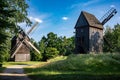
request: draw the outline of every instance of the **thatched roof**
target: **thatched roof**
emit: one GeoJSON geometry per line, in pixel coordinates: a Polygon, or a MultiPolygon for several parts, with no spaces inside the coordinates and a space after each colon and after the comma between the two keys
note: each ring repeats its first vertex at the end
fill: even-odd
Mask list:
{"type": "Polygon", "coordinates": [[[80,17],[79,17],[77,22],[75,28],[78,27],[82,26],[87,26],[99,28],[103,29],[103,26],[100,22],[94,15],[84,11],[82,11],[80,17]],[[86,20],[83,20],[84,19],[86,20]],[[82,23],[81,24],[81,22],[82,22],[82,23]],[[84,24],[85,24],[86,25],[84,25],[84,24]]]}

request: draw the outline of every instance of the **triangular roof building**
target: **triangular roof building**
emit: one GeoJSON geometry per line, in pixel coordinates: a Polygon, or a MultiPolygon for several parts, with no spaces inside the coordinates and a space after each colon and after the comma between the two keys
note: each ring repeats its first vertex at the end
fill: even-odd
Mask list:
{"type": "Polygon", "coordinates": [[[102,48],[103,34],[103,26],[100,22],[94,15],[84,11],[82,11],[79,17],[75,26],[76,31],[75,38],[75,47],[76,53],[82,53],[97,52],[102,52],[102,48]]]}

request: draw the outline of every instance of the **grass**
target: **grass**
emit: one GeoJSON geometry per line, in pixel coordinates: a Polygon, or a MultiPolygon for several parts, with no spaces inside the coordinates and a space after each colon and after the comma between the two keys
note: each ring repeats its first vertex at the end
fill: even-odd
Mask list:
{"type": "Polygon", "coordinates": [[[50,60],[48,62],[44,63],[41,65],[37,65],[36,67],[32,68],[31,67],[25,68],[25,71],[29,76],[31,78],[34,80],[74,80],[72,79],[77,80],[120,80],[120,54],[85,54],[73,55],[73,54],[67,57],[62,57],[50,60]]]}
{"type": "Polygon", "coordinates": [[[40,63],[41,62],[34,61],[30,61],[28,62],[5,62],[3,63],[3,67],[5,67],[13,65],[29,65],[30,66],[35,65],[39,65],[40,63]]]}

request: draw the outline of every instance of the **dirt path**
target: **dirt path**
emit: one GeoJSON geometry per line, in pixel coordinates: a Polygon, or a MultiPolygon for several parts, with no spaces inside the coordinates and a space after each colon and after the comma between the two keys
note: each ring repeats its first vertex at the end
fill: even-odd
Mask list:
{"type": "Polygon", "coordinates": [[[12,66],[8,66],[4,71],[4,73],[0,73],[0,76],[2,80],[32,80],[28,78],[26,74],[24,74],[23,66],[24,67],[28,65],[14,65],[12,66]]]}

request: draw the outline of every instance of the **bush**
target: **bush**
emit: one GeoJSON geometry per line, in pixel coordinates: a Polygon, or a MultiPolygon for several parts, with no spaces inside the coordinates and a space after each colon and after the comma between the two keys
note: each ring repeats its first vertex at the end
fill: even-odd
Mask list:
{"type": "Polygon", "coordinates": [[[41,61],[42,57],[42,55],[34,51],[31,51],[31,61],[41,61]]]}
{"type": "Polygon", "coordinates": [[[56,48],[48,47],[45,51],[45,52],[43,56],[44,56],[44,60],[45,60],[56,57],[57,55],[58,57],[59,52],[56,48]]]}

